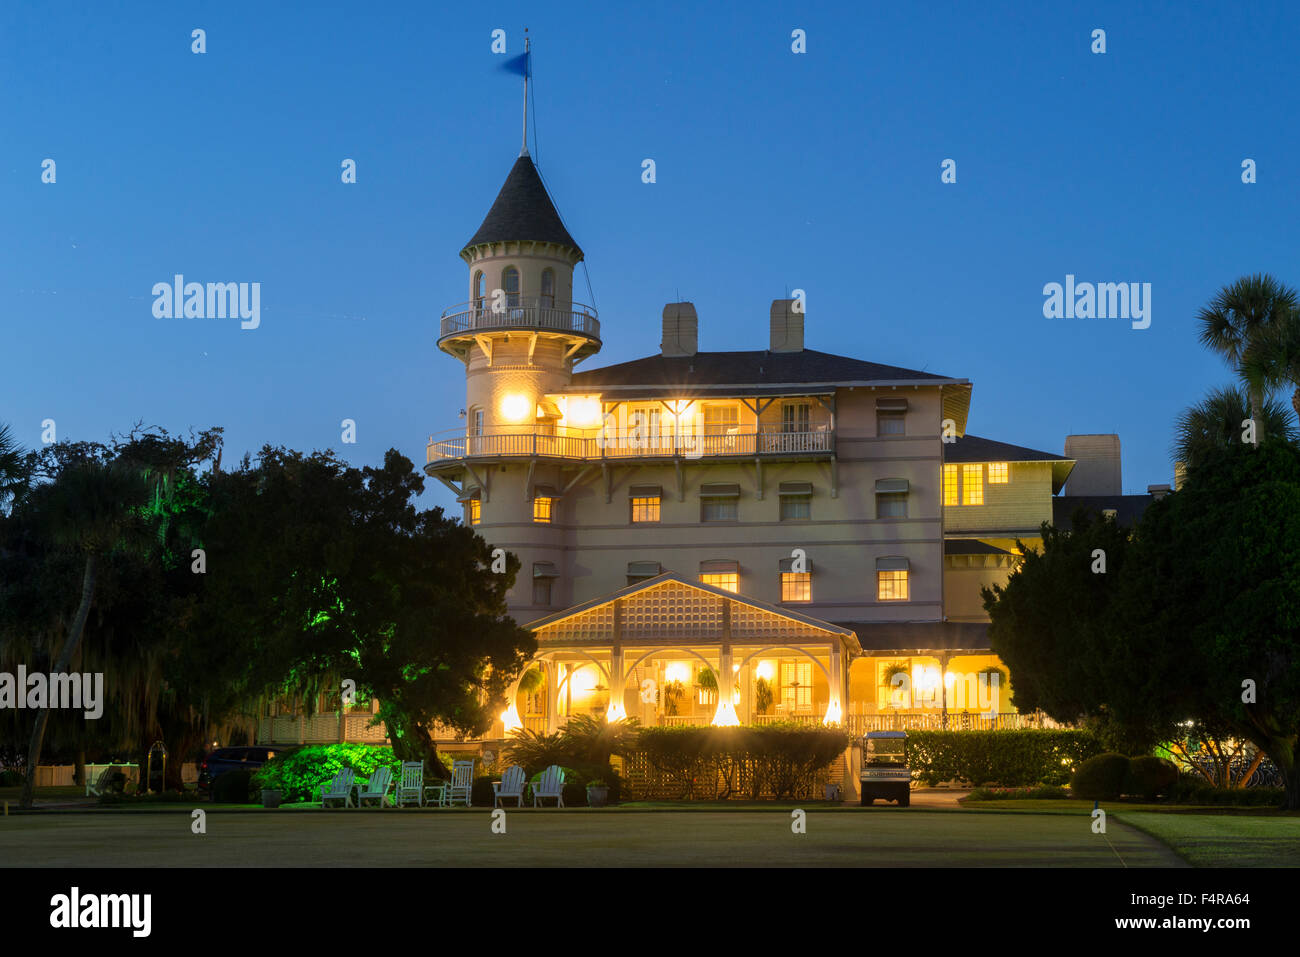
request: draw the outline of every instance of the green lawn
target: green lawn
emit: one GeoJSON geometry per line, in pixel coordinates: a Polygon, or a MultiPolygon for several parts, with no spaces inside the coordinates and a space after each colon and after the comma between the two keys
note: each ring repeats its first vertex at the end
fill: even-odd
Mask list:
{"type": "Polygon", "coordinates": [[[941,810],[880,808],[808,811],[806,834],[793,834],[788,810],[638,812],[631,810],[594,811],[585,809],[506,811],[507,834],[491,833],[492,816],[485,810],[208,813],[206,835],[191,834],[189,814],[48,813],[0,818],[0,858],[17,866],[412,866],[434,867],[497,866],[778,866],[1139,867],[1184,866],[1184,862],[1156,839],[1114,822],[1105,836],[1091,833],[1087,815],[964,814],[941,810]]]}
{"type": "Polygon", "coordinates": [[[1162,840],[1173,848],[1190,863],[1196,866],[1248,867],[1300,867],[1300,816],[1280,814],[1240,814],[1175,814],[1117,809],[1112,816],[1162,840]]]}

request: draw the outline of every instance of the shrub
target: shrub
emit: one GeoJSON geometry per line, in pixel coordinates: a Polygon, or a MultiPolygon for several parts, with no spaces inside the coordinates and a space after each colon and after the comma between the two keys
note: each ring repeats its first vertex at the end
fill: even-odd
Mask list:
{"type": "Polygon", "coordinates": [[[254,803],[250,796],[253,773],[246,770],[234,770],[222,774],[212,783],[212,799],[214,803],[233,803],[237,804],[254,803]]]}
{"type": "Polygon", "coordinates": [[[680,790],[681,798],[727,799],[733,796],[786,798],[813,794],[818,772],[830,765],[846,749],[849,739],[844,732],[813,726],[775,723],[749,727],[706,727],[672,726],[641,729],[637,745],[650,764],[667,776],[680,790]]]}
{"type": "Polygon", "coordinates": [[[1140,796],[1149,800],[1169,791],[1178,780],[1178,769],[1171,761],[1153,756],[1141,756],[1130,759],[1128,773],[1123,786],[1124,794],[1140,796]]]}
{"type": "Polygon", "coordinates": [[[493,806],[495,798],[493,782],[502,780],[500,775],[487,775],[477,777],[473,780],[471,794],[471,801],[474,806],[483,807],[489,807],[493,806]]]}
{"type": "Polygon", "coordinates": [[[361,744],[330,744],[304,747],[293,751],[279,754],[252,775],[254,790],[277,789],[283,793],[285,803],[317,800],[321,786],[333,780],[336,774],[346,767],[352,768],[359,777],[368,778],[381,766],[389,766],[396,780],[400,775],[400,763],[390,747],[361,744]]]}
{"type": "Polygon", "coordinates": [[[4,770],[0,772],[0,787],[15,787],[20,786],[25,782],[25,777],[21,772],[14,770],[4,770]]]}
{"type": "Polygon", "coordinates": [[[1270,787],[1238,788],[1225,788],[1212,786],[1194,774],[1182,774],[1168,790],[1168,799],[1175,803],[1184,804],[1250,806],[1282,806],[1285,796],[1285,789],[1270,787]]]}
{"type": "Polygon", "coordinates": [[[1025,787],[1039,784],[1062,785],[1068,782],[1072,770],[1103,749],[1097,737],[1088,731],[1069,729],[1027,729],[1023,730],[959,731],[908,731],[909,761],[920,783],[932,786],[948,781],[966,782],[978,786],[1025,787]]]}
{"type": "Polygon", "coordinates": [[[1079,767],[1071,781],[1071,791],[1074,796],[1089,800],[1116,800],[1121,795],[1130,767],[1130,760],[1127,756],[1111,752],[1106,752],[1089,758],[1079,767]]]}
{"type": "Polygon", "coordinates": [[[1035,800],[1052,799],[1065,799],[1070,796],[1063,787],[1052,785],[1043,785],[1034,787],[1013,788],[982,787],[973,789],[969,796],[969,800],[980,801],[1016,799],[1031,799],[1035,800]]]}

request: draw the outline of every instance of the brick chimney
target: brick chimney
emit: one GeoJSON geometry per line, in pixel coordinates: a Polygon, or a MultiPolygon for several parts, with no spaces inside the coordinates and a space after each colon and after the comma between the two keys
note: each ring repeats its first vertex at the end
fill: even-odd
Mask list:
{"type": "Polygon", "coordinates": [[[804,312],[794,310],[795,299],[777,299],[772,302],[770,309],[770,342],[769,351],[776,353],[801,352],[804,348],[804,312]]]}
{"type": "Polygon", "coordinates": [[[1067,480],[1065,494],[1073,496],[1122,495],[1120,438],[1117,434],[1085,434],[1067,436],[1064,449],[1065,458],[1077,460],[1067,480]]]}
{"type": "Polygon", "coordinates": [[[694,356],[697,352],[698,338],[698,317],[693,303],[687,302],[665,304],[662,316],[662,331],[661,354],[666,357],[694,356]]]}

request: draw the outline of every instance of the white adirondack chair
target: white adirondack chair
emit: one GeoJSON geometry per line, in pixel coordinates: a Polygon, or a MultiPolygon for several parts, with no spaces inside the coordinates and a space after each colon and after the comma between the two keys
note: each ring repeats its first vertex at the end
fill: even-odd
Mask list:
{"type": "Polygon", "coordinates": [[[540,806],[539,802],[544,799],[553,798],[557,801],[556,807],[560,808],[564,807],[562,794],[564,781],[564,769],[556,765],[552,765],[545,769],[540,778],[532,787],[535,808],[540,806]]]}
{"type": "Polygon", "coordinates": [[[399,779],[396,785],[394,798],[396,806],[403,807],[412,802],[417,806],[424,806],[424,767],[423,762],[403,762],[399,779]]]}
{"type": "Polygon", "coordinates": [[[382,808],[386,802],[392,782],[392,770],[387,767],[380,767],[370,778],[367,784],[360,789],[359,796],[359,807],[365,807],[367,800],[375,801],[375,806],[382,808]]]}
{"type": "Polygon", "coordinates": [[[458,800],[463,800],[466,807],[471,806],[472,796],[473,766],[474,761],[453,761],[452,778],[448,791],[448,804],[454,806],[458,800]]]}
{"type": "Polygon", "coordinates": [[[493,782],[494,798],[494,807],[500,807],[500,801],[504,798],[514,797],[521,808],[524,797],[524,788],[526,781],[526,773],[523,767],[516,765],[507,769],[501,782],[493,782]]]}
{"type": "Polygon", "coordinates": [[[353,806],[352,801],[352,790],[356,773],[350,768],[343,768],[329,784],[322,785],[320,799],[323,808],[329,807],[331,801],[342,801],[345,808],[353,806]]]}

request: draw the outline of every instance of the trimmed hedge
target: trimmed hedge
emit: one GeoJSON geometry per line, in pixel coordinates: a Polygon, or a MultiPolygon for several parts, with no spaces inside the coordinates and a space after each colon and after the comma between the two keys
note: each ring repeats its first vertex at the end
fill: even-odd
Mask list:
{"type": "MultiPolygon", "coordinates": [[[[812,726],[778,723],[756,726],[724,727],[678,726],[643,728],[638,737],[638,747],[650,764],[670,778],[682,798],[725,799],[733,797],[781,799],[808,796],[816,791],[817,773],[834,762],[848,747],[850,737],[842,731],[812,726]]],[[[611,801],[616,795],[611,785],[611,801]]]]}
{"type": "Polygon", "coordinates": [[[1127,756],[1112,752],[1106,752],[1090,758],[1081,765],[1071,780],[1070,787],[1073,796],[1089,800],[1117,800],[1123,791],[1125,782],[1129,774],[1131,762],[1127,756]]]}
{"type": "Polygon", "coordinates": [[[977,786],[1023,787],[1041,784],[1064,785],[1069,780],[1071,771],[1090,757],[1102,751],[1102,744],[1092,732],[1073,729],[1026,729],[1022,730],[956,731],[908,731],[909,759],[917,781],[932,787],[946,781],[964,782],[977,786]]]}
{"type": "Polygon", "coordinates": [[[233,770],[224,773],[217,777],[213,783],[211,791],[213,803],[230,803],[239,804],[254,803],[250,797],[253,773],[246,770],[233,770]]]}

